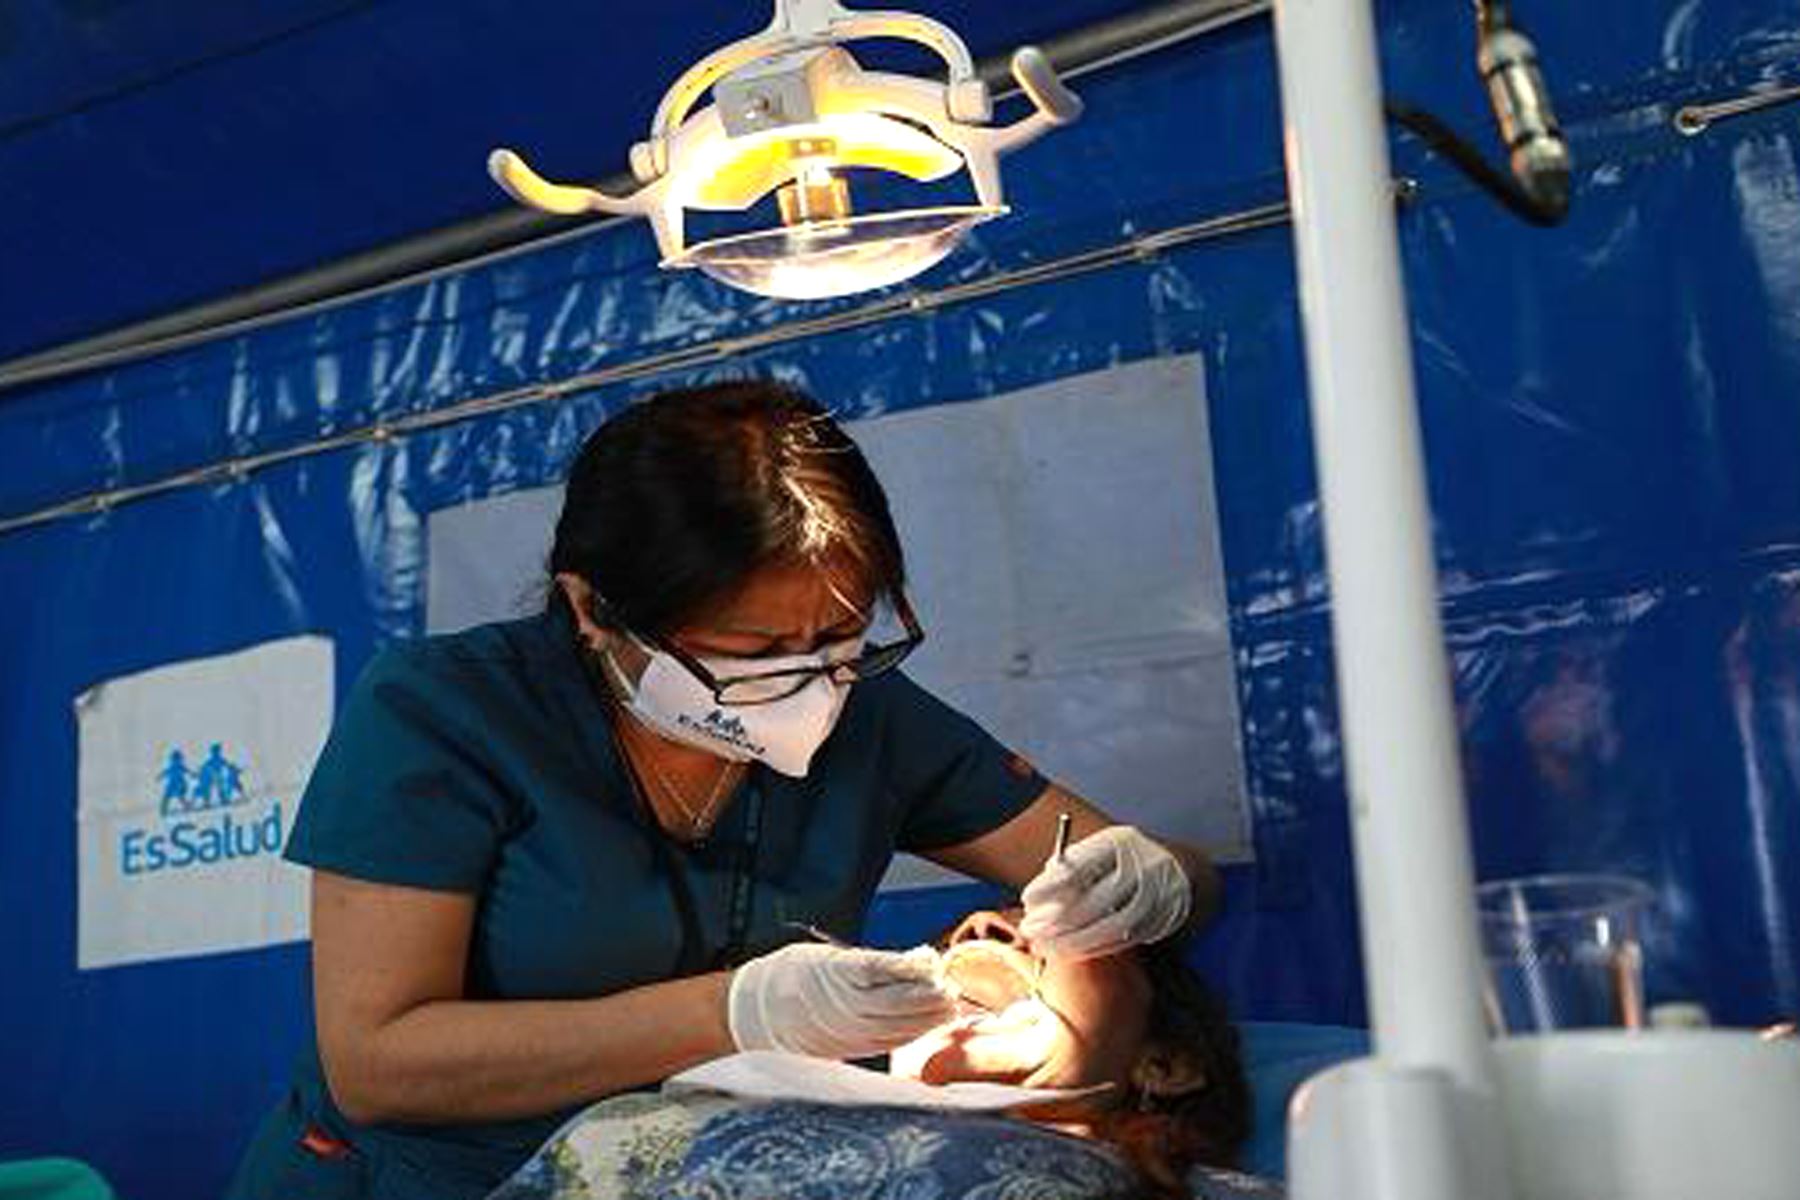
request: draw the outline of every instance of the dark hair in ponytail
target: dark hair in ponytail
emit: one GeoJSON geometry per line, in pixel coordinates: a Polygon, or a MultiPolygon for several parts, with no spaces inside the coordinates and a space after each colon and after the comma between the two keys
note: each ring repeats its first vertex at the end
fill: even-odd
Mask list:
{"type": "Polygon", "coordinates": [[[858,447],[820,404],[799,390],[772,381],[744,380],[663,392],[618,414],[590,434],[571,469],[549,563],[551,576],[571,572],[591,585],[604,608],[593,615],[602,623],[664,636],[730,598],[752,572],[767,566],[826,565],[848,567],[874,599],[895,597],[904,584],[903,555],[885,493],[858,447]]]}

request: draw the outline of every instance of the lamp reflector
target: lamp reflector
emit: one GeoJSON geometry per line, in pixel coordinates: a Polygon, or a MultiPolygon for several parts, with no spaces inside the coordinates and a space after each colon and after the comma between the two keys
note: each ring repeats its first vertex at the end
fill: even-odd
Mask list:
{"type": "Polygon", "coordinates": [[[973,226],[1006,212],[1005,207],[966,205],[867,214],[839,220],[817,221],[719,238],[694,245],[679,256],[663,261],[664,267],[696,267],[725,284],[765,296],[788,299],[824,299],[902,282],[940,262],[973,226]]]}

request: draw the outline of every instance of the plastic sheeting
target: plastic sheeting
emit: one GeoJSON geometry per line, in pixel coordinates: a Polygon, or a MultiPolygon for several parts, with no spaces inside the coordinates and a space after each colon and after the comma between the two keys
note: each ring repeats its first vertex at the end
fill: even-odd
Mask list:
{"type": "MultiPolygon", "coordinates": [[[[1438,545],[1481,873],[1614,869],[1644,877],[1659,896],[1648,952],[1651,999],[1697,997],[1722,1021],[1756,1023],[1800,1011],[1800,476],[1791,465],[1800,437],[1800,134],[1791,108],[1736,118],[1691,141],[1668,128],[1675,106],[1795,72],[1797,16],[1791,4],[1609,0],[1587,5],[1514,5],[1537,33],[1582,165],[1571,223],[1550,234],[1521,228],[1405,144],[1398,160],[1424,187],[1402,222],[1438,545]]],[[[304,1019],[305,954],[285,948],[78,974],[74,971],[74,739],[67,702],[95,680],[299,632],[329,632],[346,682],[378,642],[422,629],[426,513],[453,504],[554,481],[586,431],[627,399],[627,389],[602,389],[307,459],[0,537],[0,657],[13,684],[0,694],[0,905],[6,912],[0,1053],[16,1083],[0,1092],[0,1153],[57,1148],[96,1158],[137,1197],[209,1195],[280,1077],[304,1019]]],[[[855,415],[984,396],[1124,360],[1188,352],[1203,356],[1258,862],[1228,874],[1228,913],[1198,954],[1244,1016],[1356,1023],[1363,1014],[1325,587],[1287,234],[1272,230],[779,348],[681,377],[764,369],[804,383],[855,415]]],[[[133,482],[643,355],[769,327],[794,311],[652,272],[648,236],[627,228],[171,358],[0,401],[0,512],[14,513],[108,483],[133,482]]],[[[1267,30],[1248,29],[1085,83],[1089,118],[1008,164],[1016,210],[935,279],[971,277],[1279,195],[1279,144],[1267,30]]],[[[1479,107],[1464,7],[1397,2],[1383,10],[1391,89],[1472,124],[1479,107]]],[[[908,937],[976,892],[898,899],[876,915],[878,936],[908,937]]]]}

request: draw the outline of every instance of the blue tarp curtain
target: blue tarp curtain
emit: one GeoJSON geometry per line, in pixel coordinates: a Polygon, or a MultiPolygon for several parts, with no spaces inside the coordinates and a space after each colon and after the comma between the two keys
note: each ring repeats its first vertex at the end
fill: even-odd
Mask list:
{"type": "MultiPolygon", "coordinates": [[[[1800,11],[1788,3],[1602,0],[1582,5],[1514,5],[1539,40],[1581,168],[1572,220],[1553,233],[1524,229],[1404,139],[1395,165],[1422,185],[1401,219],[1439,556],[1480,873],[1622,870],[1653,884],[1658,905],[1647,948],[1651,998],[1699,998],[1722,1021],[1750,1024],[1800,1012],[1800,526],[1800,131],[1791,108],[1738,118],[1687,140],[1668,121],[1677,105],[1800,74],[1800,11]]],[[[425,520],[434,508],[557,480],[585,433],[651,383],[589,391],[315,456],[0,535],[0,859],[1,1056],[14,1083],[0,1092],[0,1154],[75,1153],[99,1162],[132,1197],[213,1194],[257,1114],[274,1098],[306,1019],[306,952],[299,946],[82,973],[75,971],[75,694],[110,676],[310,630],[335,637],[341,689],[379,643],[423,628],[425,520]]],[[[1288,232],[1279,227],[757,353],[652,383],[762,370],[801,382],[850,415],[970,399],[1145,356],[1197,352],[1205,365],[1258,862],[1230,871],[1228,916],[1197,954],[1244,1016],[1354,1023],[1364,1018],[1326,593],[1288,232]]],[[[629,225],[146,363],[0,398],[0,515],[287,446],[520,386],[772,326],[800,312],[656,269],[648,232],[629,225]]],[[[1269,33],[1260,23],[1084,81],[1088,118],[1008,163],[1014,218],[991,226],[927,284],[982,275],[1281,197],[1279,126],[1269,33]]],[[[1485,134],[1465,6],[1396,1],[1381,8],[1389,88],[1485,134]]],[[[937,919],[953,898],[913,896],[885,905],[872,933],[895,938],[937,919]]]]}

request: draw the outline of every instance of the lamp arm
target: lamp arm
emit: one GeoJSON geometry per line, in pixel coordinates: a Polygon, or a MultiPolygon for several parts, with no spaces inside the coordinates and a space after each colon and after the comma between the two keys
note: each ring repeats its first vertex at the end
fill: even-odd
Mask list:
{"type": "Polygon", "coordinates": [[[1084,108],[1081,98],[1065,86],[1047,57],[1038,48],[1027,46],[1016,51],[1011,61],[1013,77],[1026,97],[1033,103],[1034,113],[1005,127],[958,127],[945,140],[964,153],[978,200],[985,205],[1000,206],[1004,201],[997,162],[999,157],[1033,141],[1044,134],[1078,119],[1084,108]]]}
{"type": "Polygon", "coordinates": [[[640,215],[645,213],[662,189],[656,184],[647,185],[627,197],[614,197],[588,186],[554,183],[541,177],[513,150],[502,148],[492,151],[488,159],[488,172],[499,186],[521,204],[544,211],[564,215],[577,215],[596,211],[622,215],[640,215]]]}
{"type": "MultiPolygon", "coordinates": [[[[982,119],[988,102],[967,45],[946,25],[921,15],[885,11],[853,12],[830,0],[776,0],[775,18],[764,31],[714,51],[686,71],[664,95],[653,118],[648,146],[657,147],[685,120],[709,88],[736,69],[757,60],[804,48],[880,38],[911,41],[933,50],[947,65],[951,90],[950,115],[959,120],[982,119]]],[[[666,162],[653,150],[655,172],[666,170],[666,162]]]]}

